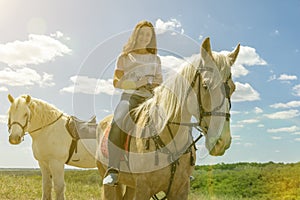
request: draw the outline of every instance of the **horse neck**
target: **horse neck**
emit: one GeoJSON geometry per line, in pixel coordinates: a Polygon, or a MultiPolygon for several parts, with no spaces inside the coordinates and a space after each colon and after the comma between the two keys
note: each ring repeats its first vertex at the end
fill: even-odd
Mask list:
{"type": "Polygon", "coordinates": [[[43,102],[35,101],[34,106],[30,106],[31,115],[30,124],[30,128],[28,128],[32,131],[40,128],[49,124],[57,119],[61,114],[62,113],[52,106],[43,102]]]}
{"type": "MultiPolygon", "coordinates": [[[[189,127],[172,123],[168,123],[162,132],[159,134],[162,140],[166,144],[168,149],[172,152],[179,152],[186,147],[186,146],[189,141],[189,127]]],[[[191,118],[191,115],[187,114],[183,115],[179,115],[168,122],[185,123],[189,123],[191,118]]]]}

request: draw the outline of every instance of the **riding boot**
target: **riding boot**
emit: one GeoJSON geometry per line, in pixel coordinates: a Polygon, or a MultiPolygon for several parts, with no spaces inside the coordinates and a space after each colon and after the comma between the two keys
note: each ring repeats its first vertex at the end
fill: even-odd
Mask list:
{"type": "Polygon", "coordinates": [[[117,185],[119,176],[118,178],[120,167],[120,160],[122,155],[124,155],[124,146],[126,139],[127,135],[125,132],[129,132],[131,128],[134,128],[134,124],[132,122],[135,120],[128,121],[128,113],[130,117],[130,111],[141,103],[145,101],[145,98],[137,95],[131,94],[123,93],[120,102],[117,107],[115,111],[114,118],[111,125],[111,129],[109,134],[109,138],[108,149],[109,159],[108,168],[105,174],[105,178],[103,180],[103,184],[113,186],[117,185]],[[131,124],[130,128],[121,126],[124,124],[131,124]],[[124,123],[124,120],[128,122],[124,123]]]}
{"type": "Polygon", "coordinates": [[[103,181],[103,185],[105,185],[114,186],[118,184],[118,178],[120,167],[120,161],[121,157],[124,153],[124,148],[123,146],[125,142],[126,136],[126,134],[118,127],[117,123],[113,121],[111,125],[111,129],[109,135],[109,142],[108,147],[109,157],[109,161],[108,168],[105,174],[103,181]]]}

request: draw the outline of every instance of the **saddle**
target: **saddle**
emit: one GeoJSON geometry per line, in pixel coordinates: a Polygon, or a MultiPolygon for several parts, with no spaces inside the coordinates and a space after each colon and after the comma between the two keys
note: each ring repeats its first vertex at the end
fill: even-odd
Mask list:
{"type": "Polygon", "coordinates": [[[74,152],[77,153],[77,144],[78,140],[83,139],[96,139],[96,128],[97,130],[96,116],[92,116],[88,121],[85,121],[81,120],[74,116],[70,116],[67,121],[67,122],[65,126],[67,130],[72,138],[72,142],[70,146],[69,152],[69,156],[66,162],[66,164],[69,162],[74,152]]]}
{"type": "Polygon", "coordinates": [[[73,140],[86,139],[96,139],[96,131],[97,125],[96,120],[96,116],[92,116],[88,121],[85,121],[81,120],[74,116],[70,116],[66,124],[66,127],[73,140]]]}

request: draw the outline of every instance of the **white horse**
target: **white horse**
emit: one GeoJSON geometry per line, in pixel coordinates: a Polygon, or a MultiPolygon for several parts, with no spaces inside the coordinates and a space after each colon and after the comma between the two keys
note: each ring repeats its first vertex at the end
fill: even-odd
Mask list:
{"type": "Polygon", "coordinates": [[[33,155],[38,162],[42,173],[42,186],[43,191],[42,196],[43,200],[51,200],[52,182],[53,180],[54,190],[56,194],[56,199],[61,200],[65,199],[64,192],[65,185],[64,180],[64,165],[68,159],[68,165],[84,168],[95,168],[96,166],[95,154],[96,150],[96,139],[79,140],[77,143],[77,152],[72,155],[72,157],[69,157],[69,152],[72,141],[72,138],[65,126],[69,117],[53,106],[41,100],[33,98],[28,95],[23,95],[15,99],[10,95],[7,96],[11,104],[8,114],[9,139],[10,144],[20,144],[27,131],[32,139],[32,143],[33,155]]]}
{"type": "MultiPolygon", "coordinates": [[[[206,139],[206,147],[211,155],[216,156],[222,156],[231,143],[230,120],[230,98],[235,89],[235,86],[231,78],[231,67],[235,61],[239,52],[239,44],[235,50],[227,55],[220,54],[211,51],[210,40],[206,37],[201,46],[201,54],[191,62],[184,65],[180,72],[171,77],[160,86],[155,89],[153,98],[149,99],[134,110],[137,118],[137,125],[131,133],[130,151],[128,156],[129,162],[121,161],[121,166],[119,180],[120,185],[116,187],[104,186],[103,199],[127,199],[148,200],[154,195],[162,191],[166,194],[166,199],[177,200],[186,200],[188,197],[188,193],[190,185],[190,176],[193,170],[195,162],[195,152],[190,134],[190,129],[192,126],[201,127],[206,139]],[[124,196],[120,193],[122,184],[128,187],[124,196]],[[196,124],[191,122],[192,115],[197,120],[196,124]]],[[[109,115],[99,123],[97,130],[97,135],[99,138],[99,145],[104,147],[105,135],[113,117],[109,115]]],[[[99,148],[98,155],[97,164],[99,172],[103,177],[105,172],[108,161],[104,151],[99,148]]]]}

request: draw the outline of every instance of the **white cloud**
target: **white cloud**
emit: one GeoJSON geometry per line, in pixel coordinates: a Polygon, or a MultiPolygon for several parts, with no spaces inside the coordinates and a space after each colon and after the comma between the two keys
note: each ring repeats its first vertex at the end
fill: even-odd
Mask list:
{"type": "Polygon", "coordinates": [[[45,73],[42,75],[38,74],[35,70],[28,68],[24,67],[26,68],[18,68],[16,69],[6,68],[0,71],[0,84],[11,86],[29,86],[37,84],[41,87],[52,86],[56,84],[51,80],[53,79],[53,75],[52,75],[45,73]]]}
{"type": "Polygon", "coordinates": [[[295,142],[296,141],[300,142],[300,138],[295,138],[295,142]]]}
{"type": "Polygon", "coordinates": [[[291,133],[295,132],[300,130],[300,128],[296,126],[293,126],[289,127],[285,127],[274,129],[268,129],[267,132],[270,133],[286,132],[291,133]]]}
{"type": "Polygon", "coordinates": [[[63,37],[65,35],[61,32],[59,31],[55,31],[57,32],[50,34],[51,37],[54,37],[58,38],[58,39],[63,37]]]}
{"type": "Polygon", "coordinates": [[[232,101],[237,102],[249,101],[253,101],[260,100],[260,96],[258,92],[252,88],[250,84],[246,83],[244,84],[239,82],[235,82],[236,87],[236,91],[233,93],[232,97],[232,101]]]}
{"type": "Polygon", "coordinates": [[[74,76],[69,79],[72,81],[73,85],[64,88],[59,91],[62,92],[76,93],[93,94],[97,94],[104,93],[110,95],[112,95],[116,93],[118,91],[113,87],[112,80],[112,79],[105,80],[101,79],[90,78],[86,76],[74,76]]]}
{"type": "Polygon", "coordinates": [[[260,121],[257,119],[248,119],[244,120],[238,121],[238,123],[243,124],[250,124],[257,123],[260,121]]]}
{"type": "Polygon", "coordinates": [[[240,49],[239,54],[238,56],[235,64],[238,65],[256,66],[259,65],[267,65],[267,62],[264,60],[257,54],[256,49],[255,49],[251,47],[245,46],[241,46],[240,49]]]}
{"type": "MultiPolygon", "coordinates": [[[[259,56],[254,48],[246,46],[240,46],[240,49],[239,54],[235,63],[232,67],[232,74],[234,78],[239,78],[239,77],[248,75],[249,71],[247,70],[245,66],[252,66],[263,65],[267,65],[267,62],[264,60],[259,56]]],[[[221,53],[227,54],[230,52],[226,51],[221,51],[221,53]]]]}
{"type": "Polygon", "coordinates": [[[257,107],[255,107],[254,110],[255,113],[258,114],[263,113],[263,110],[261,108],[257,107]]]}
{"type": "Polygon", "coordinates": [[[256,127],[261,128],[265,127],[265,125],[264,124],[260,124],[256,127]]]}
{"type": "Polygon", "coordinates": [[[236,65],[233,65],[231,69],[233,78],[238,78],[242,76],[246,76],[249,72],[250,71],[246,69],[243,65],[239,64],[234,64],[236,65]]]}
{"type": "Polygon", "coordinates": [[[235,141],[241,141],[241,136],[239,135],[232,135],[232,139],[235,141]]]}
{"type": "Polygon", "coordinates": [[[30,34],[27,41],[16,41],[4,44],[0,44],[0,62],[5,63],[10,66],[25,66],[31,64],[39,64],[54,60],[58,56],[62,56],[66,54],[71,54],[71,49],[70,49],[59,41],[49,36],[44,35],[40,35],[30,34]]]}
{"type": "Polygon", "coordinates": [[[8,88],[7,88],[3,86],[0,87],[0,92],[4,92],[8,91],[8,88]]]}
{"type": "Polygon", "coordinates": [[[244,128],[244,125],[242,124],[232,124],[231,127],[234,128],[244,128]]]}
{"type": "Polygon", "coordinates": [[[291,108],[300,107],[300,101],[291,101],[287,103],[278,103],[270,105],[271,108],[291,108]]]}
{"type": "Polygon", "coordinates": [[[273,136],[272,139],[275,140],[279,140],[283,138],[278,136],[277,136],[273,136]]]}
{"type": "MultiPolygon", "coordinates": [[[[160,56],[161,62],[163,73],[163,74],[167,74],[172,73],[175,71],[178,71],[183,63],[185,62],[185,60],[174,56],[160,56]]],[[[188,57],[187,59],[189,59],[188,57]]]]}
{"type": "Polygon", "coordinates": [[[0,123],[7,124],[7,115],[0,115],[0,123]]]}
{"type": "Polygon", "coordinates": [[[296,117],[300,115],[300,112],[297,110],[289,110],[288,111],[284,111],[276,112],[271,114],[267,114],[263,115],[270,119],[290,119],[296,117]]]}
{"type": "Polygon", "coordinates": [[[293,75],[281,74],[278,78],[278,80],[282,81],[286,81],[297,80],[297,76],[293,75]]]}
{"type": "Polygon", "coordinates": [[[293,87],[293,95],[298,96],[300,96],[300,84],[293,87]]]}
{"type": "Polygon", "coordinates": [[[231,115],[236,115],[241,113],[241,111],[236,111],[232,110],[231,113],[231,115]]]}
{"type": "Polygon", "coordinates": [[[182,34],[184,33],[184,29],[182,29],[182,25],[181,24],[178,20],[174,19],[168,20],[170,21],[165,21],[165,22],[160,19],[157,19],[156,24],[155,22],[156,34],[162,34],[168,31],[172,31],[175,35],[177,31],[178,32],[182,34]]]}

